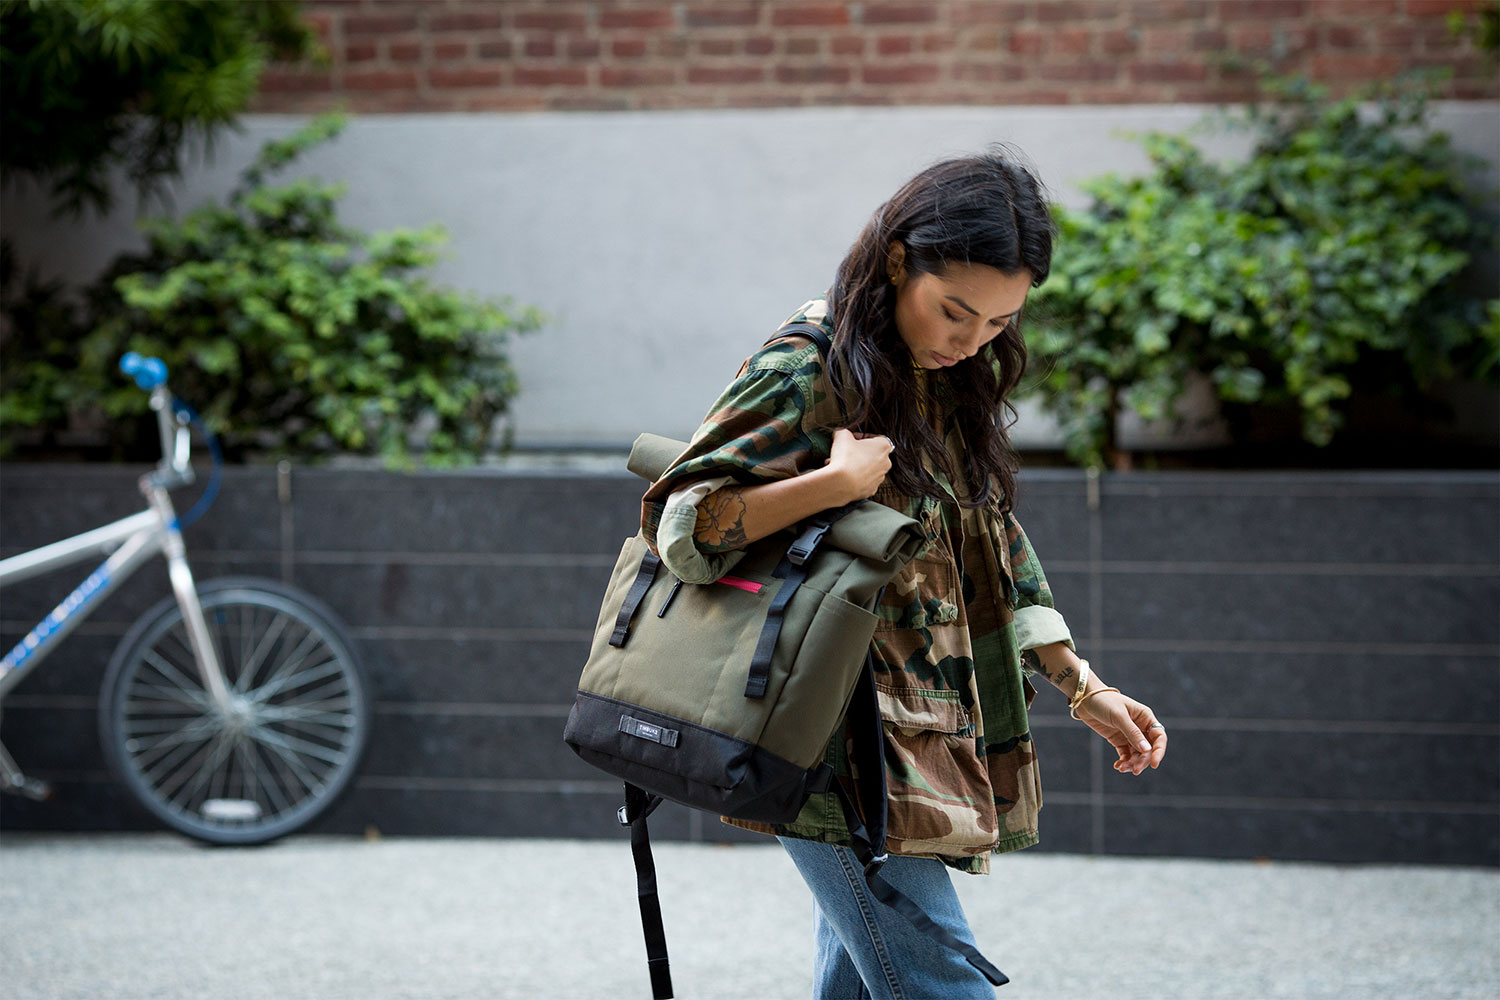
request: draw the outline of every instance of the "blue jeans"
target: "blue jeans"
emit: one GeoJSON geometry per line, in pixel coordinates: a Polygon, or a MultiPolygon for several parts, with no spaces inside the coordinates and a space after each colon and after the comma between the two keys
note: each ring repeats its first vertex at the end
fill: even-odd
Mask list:
{"type": "MultiPolygon", "coordinates": [[[[902,915],[871,896],[861,868],[851,849],[814,841],[778,837],[811,891],[817,904],[813,1000],[995,1000],[995,988],[959,954],[943,947],[912,926],[902,915]]],[[[956,937],[971,944],[975,942],[945,865],[935,859],[892,856],[880,871],[885,880],[924,909],[930,918],[956,937]]]]}

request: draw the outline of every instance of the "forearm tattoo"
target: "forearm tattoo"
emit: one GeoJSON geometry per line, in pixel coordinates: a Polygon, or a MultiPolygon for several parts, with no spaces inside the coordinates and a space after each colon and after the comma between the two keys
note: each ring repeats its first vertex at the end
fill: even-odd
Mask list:
{"type": "Polygon", "coordinates": [[[1034,648],[1029,648],[1022,651],[1022,660],[1024,664],[1043,676],[1050,682],[1059,687],[1065,685],[1067,681],[1077,676],[1076,671],[1069,665],[1064,664],[1054,668],[1049,668],[1042,660],[1034,648]]]}
{"type": "Polygon", "coordinates": [[[743,547],[748,541],[743,522],[746,511],[742,487],[725,487],[714,492],[698,504],[694,538],[703,550],[711,552],[727,551],[743,547]]]}

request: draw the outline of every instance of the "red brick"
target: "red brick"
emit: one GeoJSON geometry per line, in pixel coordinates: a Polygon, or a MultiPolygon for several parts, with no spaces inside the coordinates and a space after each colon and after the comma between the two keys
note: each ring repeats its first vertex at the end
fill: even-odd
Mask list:
{"type": "Polygon", "coordinates": [[[380,34],[415,30],[418,26],[417,18],[411,16],[362,16],[344,18],[343,29],[346,36],[366,34],[380,34]]]}
{"type": "Polygon", "coordinates": [[[432,17],[428,24],[428,30],[433,32],[450,31],[469,31],[504,28],[504,19],[499,12],[487,13],[465,12],[432,17]]]}
{"type": "Polygon", "coordinates": [[[1415,48],[1414,36],[1409,25],[1377,26],[1375,41],[1376,47],[1409,50],[1415,48]]]}
{"type": "Polygon", "coordinates": [[[1308,0],[1222,0],[1219,9],[1219,18],[1224,21],[1258,19],[1300,18],[1307,14],[1308,0]]]}
{"type": "Polygon", "coordinates": [[[1257,52],[1267,50],[1271,47],[1272,37],[1270,29],[1264,26],[1237,25],[1231,30],[1232,48],[1237,51],[1244,52],[1257,52]]]}
{"type": "Polygon", "coordinates": [[[374,60],[377,55],[377,48],[374,42],[356,42],[345,46],[345,60],[350,63],[374,60]]]}
{"type": "Polygon", "coordinates": [[[331,75],[327,73],[306,73],[269,69],[261,75],[258,86],[261,92],[282,94],[297,93],[326,92],[333,90],[331,75]]]}
{"type": "Polygon", "coordinates": [[[744,40],[744,49],[747,54],[754,55],[767,55],[774,52],[776,44],[775,39],[770,36],[752,36],[744,40]]]}
{"type": "Polygon", "coordinates": [[[865,65],[862,69],[863,81],[870,84],[917,84],[932,83],[939,79],[940,74],[939,67],[933,63],[932,64],[865,65]]]}
{"type": "Polygon", "coordinates": [[[1016,23],[1032,16],[1031,5],[1010,0],[958,0],[949,5],[949,22],[958,27],[978,25],[994,25],[1016,23]]]}
{"type": "Polygon", "coordinates": [[[798,2],[779,4],[771,13],[771,24],[775,27],[820,26],[842,26],[849,24],[849,11],[844,4],[822,4],[816,5],[798,2]]]}
{"type": "Polygon", "coordinates": [[[1350,15],[1366,19],[1395,15],[1398,11],[1400,0],[1319,0],[1316,12],[1322,16],[1350,15]]]}
{"type": "Polygon", "coordinates": [[[936,3],[867,3],[863,5],[861,18],[864,23],[873,25],[896,24],[925,24],[937,22],[940,8],[936,3]]]}
{"type": "Polygon", "coordinates": [[[1328,24],[1323,26],[1322,31],[1323,39],[1328,47],[1338,49],[1363,48],[1367,45],[1366,39],[1367,33],[1364,27],[1360,25],[1344,24],[1328,24]]]}
{"type": "Polygon", "coordinates": [[[1011,82],[1025,78],[1026,70],[1018,64],[1007,62],[1005,63],[961,63],[954,66],[953,75],[955,79],[989,83],[998,82],[1011,82]]]}
{"type": "Polygon", "coordinates": [[[417,84],[417,77],[413,72],[402,70],[384,70],[359,73],[346,73],[343,78],[344,87],[351,90],[363,90],[367,91],[380,90],[414,89],[417,84]]]}
{"type": "Polygon", "coordinates": [[[1201,28],[1193,31],[1191,37],[1191,49],[1198,51],[1222,51],[1226,49],[1228,42],[1228,36],[1224,30],[1216,28],[1201,28]]]}
{"type": "Polygon", "coordinates": [[[535,92],[519,93],[511,91],[493,91],[479,94],[465,95],[462,99],[460,109],[467,111],[517,111],[542,110],[547,107],[544,96],[535,92]]]}
{"type": "Polygon", "coordinates": [[[450,41],[435,42],[432,47],[433,58],[437,60],[448,60],[461,59],[467,57],[469,50],[469,45],[467,41],[450,41]]]}
{"type": "Polygon", "coordinates": [[[1040,79],[1051,82],[1083,82],[1116,81],[1119,75],[1119,62],[1082,62],[1080,63],[1051,63],[1042,65],[1036,74],[1040,79]]]}
{"type": "Polygon", "coordinates": [[[1177,22],[1203,18],[1207,12],[1206,4],[1200,0],[1138,0],[1129,4],[1125,12],[1126,23],[1131,25],[1149,22],[1177,22]]]}
{"type": "Polygon", "coordinates": [[[1194,62],[1133,63],[1129,68],[1130,80],[1138,82],[1165,82],[1200,81],[1207,78],[1207,71],[1202,64],[1194,62]]]}
{"type": "Polygon", "coordinates": [[[813,66],[779,65],[776,69],[776,82],[784,84],[847,84],[851,78],[851,71],[848,67],[820,65],[813,66]]]}
{"type": "Polygon", "coordinates": [[[956,47],[956,40],[952,35],[944,33],[925,35],[921,41],[921,50],[926,53],[937,53],[950,51],[956,47]]]}
{"type": "Polygon", "coordinates": [[[387,52],[390,59],[396,62],[417,62],[421,60],[422,54],[422,45],[420,40],[392,40],[387,43],[387,52]]]}
{"type": "Polygon", "coordinates": [[[634,87],[667,86],[676,81],[676,73],[672,67],[603,67],[600,72],[600,83],[606,87],[634,87]]]}
{"type": "Polygon", "coordinates": [[[1046,51],[1047,35],[1041,32],[1026,30],[1017,30],[1011,34],[1009,47],[1011,52],[1019,54],[1039,54],[1046,51]]]}
{"type": "Polygon", "coordinates": [[[534,10],[512,14],[514,28],[522,30],[552,31],[557,32],[584,31],[588,25],[583,13],[534,10]]]}
{"type": "Polygon", "coordinates": [[[1445,17],[1450,12],[1455,10],[1470,14],[1478,12],[1484,5],[1484,0],[1407,0],[1406,9],[1408,14],[1417,17],[1445,17]]]}
{"type": "Polygon", "coordinates": [[[600,26],[605,29],[651,29],[673,27],[675,23],[674,13],[669,6],[663,5],[654,7],[640,7],[634,6],[621,8],[606,6],[599,12],[600,26]]]}
{"type": "Polygon", "coordinates": [[[1139,48],[1135,32],[1128,30],[1113,29],[1103,33],[1101,37],[1101,50],[1107,54],[1123,54],[1136,52],[1139,48]]]}
{"type": "Polygon", "coordinates": [[[646,41],[642,38],[623,38],[612,40],[611,45],[611,54],[618,58],[639,58],[644,56],[646,52],[646,41]]]}
{"type": "Polygon", "coordinates": [[[568,41],[565,50],[567,58],[577,60],[590,60],[597,59],[601,53],[601,44],[597,39],[575,38],[568,41]]]}
{"type": "Polygon", "coordinates": [[[587,71],[579,67],[517,67],[513,72],[513,82],[519,86],[570,86],[581,87],[586,85],[588,81],[587,71]]]}
{"type": "Polygon", "coordinates": [[[1373,55],[1324,53],[1316,55],[1312,58],[1309,68],[1310,74],[1321,79],[1368,79],[1372,80],[1396,73],[1403,67],[1402,60],[1394,55],[1373,55]]]}
{"type": "Polygon", "coordinates": [[[1006,36],[1002,30],[982,30],[967,30],[962,32],[963,46],[966,50],[981,52],[997,51],[1004,47],[1006,36]]]}
{"type": "Polygon", "coordinates": [[[830,52],[835,55],[862,55],[865,50],[866,42],[864,37],[855,35],[845,35],[841,36],[835,36],[829,39],[830,52]]]}
{"type": "Polygon", "coordinates": [[[760,66],[745,66],[691,66],[687,72],[687,83],[692,84],[748,84],[763,82],[765,75],[765,68],[760,66]]]}
{"type": "Polygon", "coordinates": [[[760,13],[757,7],[748,5],[732,6],[734,7],[715,5],[689,8],[685,13],[685,22],[687,27],[694,28],[731,27],[748,27],[758,25],[760,18],[760,13]]]}
{"type": "Polygon", "coordinates": [[[1101,0],[1041,0],[1036,7],[1036,19],[1043,23],[1054,23],[1066,21],[1085,21],[1113,17],[1116,12],[1115,5],[1101,0]]]}
{"type": "Polygon", "coordinates": [[[429,82],[433,87],[446,89],[497,86],[501,83],[501,72],[497,69],[478,69],[474,68],[446,69],[435,67],[428,70],[427,77],[429,82]]]}
{"type": "Polygon", "coordinates": [[[913,48],[913,41],[909,36],[902,35],[898,36],[883,36],[877,39],[876,52],[881,55],[905,54],[911,52],[913,48]]]}
{"type": "Polygon", "coordinates": [[[1090,50],[1094,33],[1088,29],[1059,29],[1052,33],[1052,51],[1056,53],[1069,54],[1085,54],[1090,50]]]}
{"type": "Polygon", "coordinates": [[[528,38],[524,44],[523,51],[526,56],[534,58],[550,58],[557,55],[557,42],[554,36],[528,38]]]}
{"type": "Polygon", "coordinates": [[[734,39],[727,37],[719,37],[715,38],[699,38],[696,43],[698,52],[703,55],[710,56],[726,56],[735,54],[738,47],[737,43],[734,39]]]}
{"type": "Polygon", "coordinates": [[[1158,53],[1175,54],[1188,48],[1188,32],[1186,27],[1150,27],[1142,29],[1140,33],[1141,49],[1147,53],[1158,53]]]}
{"type": "Polygon", "coordinates": [[[482,59],[510,59],[513,53],[513,46],[508,39],[481,41],[477,47],[477,54],[482,59]]]}
{"type": "Polygon", "coordinates": [[[820,46],[820,39],[816,37],[804,37],[788,38],[785,43],[785,52],[790,55],[812,55],[818,53],[820,46]]]}

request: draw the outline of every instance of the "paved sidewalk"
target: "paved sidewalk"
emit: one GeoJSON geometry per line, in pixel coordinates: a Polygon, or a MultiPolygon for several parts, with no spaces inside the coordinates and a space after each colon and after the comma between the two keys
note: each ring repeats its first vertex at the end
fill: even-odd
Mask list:
{"type": "MultiPolygon", "coordinates": [[[[628,843],[446,838],[356,839],[304,835],[258,849],[212,849],[170,835],[4,835],[0,842],[0,994],[11,1000],[340,1000],[649,999],[628,843]]],[[[1500,991],[1500,872],[1490,869],[1102,858],[1021,853],[995,859],[994,875],[955,879],[984,951],[1013,979],[997,993],[1001,1000],[1101,998],[1494,998],[1500,991]]],[[[792,1000],[810,995],[812,902],[778,845],[657,845],[658,868],[676,986],[682,998],[792,1000]]]]}

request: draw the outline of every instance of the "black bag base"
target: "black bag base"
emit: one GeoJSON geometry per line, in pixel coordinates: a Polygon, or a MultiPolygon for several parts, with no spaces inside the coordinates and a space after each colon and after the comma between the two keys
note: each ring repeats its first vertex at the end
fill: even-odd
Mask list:
{"type": "Polygon", "coordinates": [[[792,823],[811,794],[828,789],[833,775],[823,763],[806,770],[753,744],[675,717],[579,690],[565,727],[564,740],[582,760],[655,796],[736,819],[772,823],[792,823]]]}

